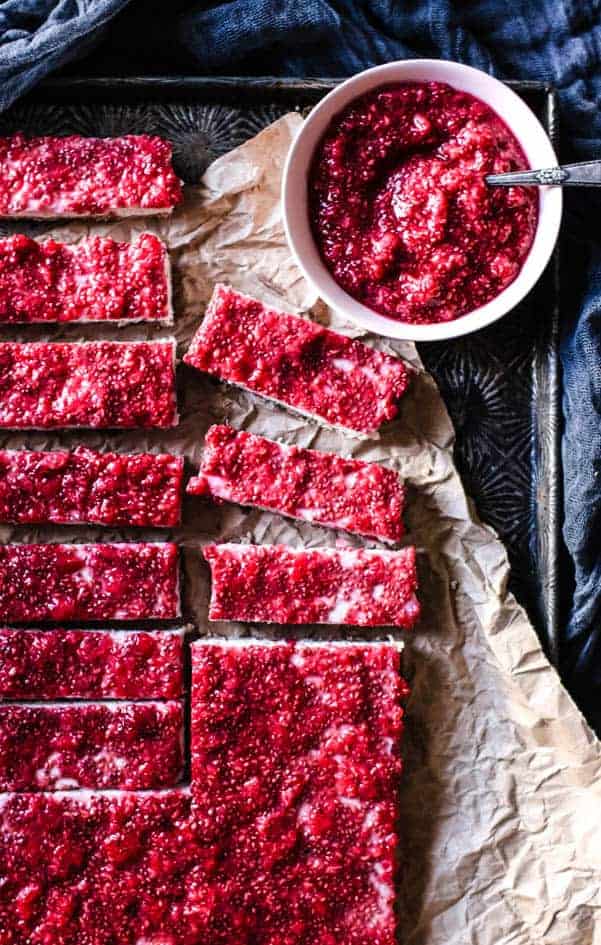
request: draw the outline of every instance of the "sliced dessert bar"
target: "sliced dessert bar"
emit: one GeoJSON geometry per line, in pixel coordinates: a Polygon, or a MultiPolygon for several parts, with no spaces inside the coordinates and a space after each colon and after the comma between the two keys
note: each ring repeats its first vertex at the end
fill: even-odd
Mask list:
{"type": "Polygon", "coordinates": [[[358,341],[324,328],[304,318],[275,310],[224,285],[216,285],[201,326],[194,337],[184,361],[194,367],[285,405],[328,424],[367,434],[375,432],[382,423],[395,417],[398,412],[398,402],[409,384],[409,371],[401,360],[378,351],[358,341]]]}
{"type": "Polygon", "coordinates": [[[210,620],[231,620],[288,624],[345,624],[359,626],[396,626],[410,629],[419,617],[419,605],[415,593],[417,586],[415,549],[411,547],[396,551],[386,551],[348,548],[296,549],[281,545],[252,545],[226,543],[204,546],[203,553],[211,568],[212,588],[209,616],[210,620]]]}
{"type": "Polygon", "coordinates": [[[396,472],[383,466],[293,446],[285,446],[268,439],[223,425],[217,425],[208,429],[199,475],[188,483],[187,492],[198,495],[209,495],[216,499],[254,506],[295,518],[389,541],[398,541],[403,535],[404,488],[396,472]]]}
{"type": "Polygon", "coordinates": [[[170,543],[138,543],[60,544],[0,544],[0,620],[15,622],[52,621],[170,619],[180,616],[178,557],[177,545],[170,543]]]}
{"type": "Polygon", "coordinates": [[[26,629],[0,628],[0,700],[95,699],[172,699],[181,696],[183,691],[183,630],[143,631],[126,630],[122,631],[65,629],[26,629]]]}
{"type": "Polygon", "coordinates": [[[192,789],[197,827],[218,852],[208,884],[211,902],[217,897],[220,909],[207,914],[202,940],[213,945],[229,945],[237,940],[231,930],[243,927],[245,941],[267,945],[326,942],[338,945],[395,945],[395,863],[398,856],[398,787],[401,770],[402,701],[408,690],[399,673],[399,651],[389,644],[266,644],[255,641],[193,643],[192,758],[192,789]]]}
{"type": "Polygon", "coordinates": [[[30,343],[0,342],[0,429],[39,429],[72,427],[101,428],[171,427],[177,424],[174,364],[175,344],[170,340],[155,342],[118,342],[56,343],[36,342],[30,343]]]}
{"type": "Polygon", "coordinates": [[[181,780],[183,759],[183,712],[181,702],[85,703],[68,705],[6,704],[0,707],[0,790],[7,791],[100,788],[144,789],[173,786],[181,780]]]}
{"type": "Polygon", "coordinates": [[[0,521],[20,524],[35,523],[87,523],[112,525],[171,527],[180,521],[183,468],[183,459],[174,455],[160,454],[124,454],[95,452],[82,446],[69,451],[52,451],[0,450],[0,521]]]}
{"type": "Polygon", "coordinates": [[[88,322],[126,322],[147,321],[169,323],[173,321],[170,296],[169,259],[164,245],[154,234],[144,233],[133,243],[117,242],[109,238],[92,237],[74,245],[48,240],[40,243],[22,234],[0,239],[0,322],[13,323],[88,322]]]}
{"type": "Polygon", "coordinates": [[[143,945],[191,945],[206,910],[212,908],[203,895],[203,852],[189,815],[190,797],[183,789],[146,793],[91,793],[86,791],[63,794],[17,794],[0,796],[0,876],[0,925],[6,945],[143,945]]]}
{"type": "Polygon", "coordinates": [[[75,136],[55,137],[28,137],[20,133],[0,139],[0,216],[34,218],[112,217],[169,213],[181,201],[182,189],[171,163],[172,153],[170,143],[158,137],[146,135],[128,135],[116,138],[100,138],[75,136]]]}

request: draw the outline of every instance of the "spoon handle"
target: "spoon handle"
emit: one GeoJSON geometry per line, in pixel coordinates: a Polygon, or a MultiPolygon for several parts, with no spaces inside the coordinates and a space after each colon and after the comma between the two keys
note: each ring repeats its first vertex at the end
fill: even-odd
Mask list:
{"type": "Polygon", "coordinates": [[[542,169],[500,174],[486,175],[486,184],[493,185],[509,186],[518,185],[551,185],[601,187],[601,160],[559,166],[542,169]]]}

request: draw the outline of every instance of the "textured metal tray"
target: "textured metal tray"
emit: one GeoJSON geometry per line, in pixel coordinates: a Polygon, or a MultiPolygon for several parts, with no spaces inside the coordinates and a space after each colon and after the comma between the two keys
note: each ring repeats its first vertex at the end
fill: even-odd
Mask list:
{"type": "MultiPolygon", "coordinates": [[[[482,519],[496,529],[507,546],[512,567],[512,590],[528,611],[552,659],[556,658],[558,621],[558,574],[560,551],[560,391],[558,357],[557,265],[556,260],[527,300],[499,323],[466,339],[418,346],[425,364],[437,380],[456,426],[456,461],[482,519]]],[[[172,140],[177,170],[186,181],[196,182],[212,159],[243,142],[289,109],[306,110],[335,84],[333,80],[207,79],[183,78],[65,79],[48,81],[0,118],[0,134],[19,129],[32,133],[112,135],[141,132],[158,133],[172,140]]],[[[539,83],[512,83],[515,90],[530,104],[556,144],[557,131],[553,92],[539,83]]]]}

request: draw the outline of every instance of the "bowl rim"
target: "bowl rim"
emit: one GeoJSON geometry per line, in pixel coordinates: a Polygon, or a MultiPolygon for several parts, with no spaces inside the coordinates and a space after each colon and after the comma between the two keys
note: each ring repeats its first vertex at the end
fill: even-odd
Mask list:
{"type": "Polygon", "coordinates": [[[422,324],[400,321],[376,312],[350,296],[334,279],[319,255],[311,230],[307,209],[307,171],[317,144],[333,117],[352,100],[379,86],[406,81],[440,81],[461,89],[460,78],[479,86],[479,91],[467,90],[499,113],[498,105],[490,102],[496,95],[504,99],[504,108],[511,108],[521,123],[528,127],[528,141],[515,129],[513,120],[504,113],[499,115],[516,137],[531,163],[531,154],[536,151],[538,166],[557,166],[557,159],[551,141],[537,117],[516,92],[500,80],[478,69],[449,60],[427,59],[410,59],[391,62],[362,71],[341,82],[315,105],[299,129],[286,158],[282,180],[282,218],[288,244],[300,270],[324,301],[346,320],[381,336],[414,341],[433,341],[463,336],[495,322],[517,306],[538,282],[554,251],[561,223],[563,198],[561,187],[539,187],[539,215],[532,246],[517,277],[498,295],[484,305],[451,321],[422,324]]]}

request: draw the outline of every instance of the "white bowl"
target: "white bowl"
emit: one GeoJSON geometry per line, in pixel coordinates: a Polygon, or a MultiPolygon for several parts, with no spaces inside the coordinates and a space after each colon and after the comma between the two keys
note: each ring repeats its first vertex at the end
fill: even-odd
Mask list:
{"type": "Polygon", "coordinates": [[[506,85],[480,70],[450,61],[422,59],[393,62],[364,71],[345,81],[324,97],[308,116],[291,147],[284,170],[282,190],[283,219],[288,242],[301,270],[327,304],[349,320],[370,331],[384,336],[419,341],[442,340],[466,334],[490,324],[515,307],[537,282],[552,255],[558,236],[562,210],[561,187],[539,187],[539,219],[532,246],[521,270],[515,280],[490,302],[452,321],[425,325],[400,321],[377,313],[353,298],[336,282],[321,259],[311,230],[308,208],[308,172],[314,152],[333,117],[351,101],[369,91],[389,83],[413,81],[438,81],[472,94],[486,103],[502,118],[520,143],[530,166],[534,168],[555,166],[557,162],[551,142],[537,118],[521,98],[506,85]]]}

